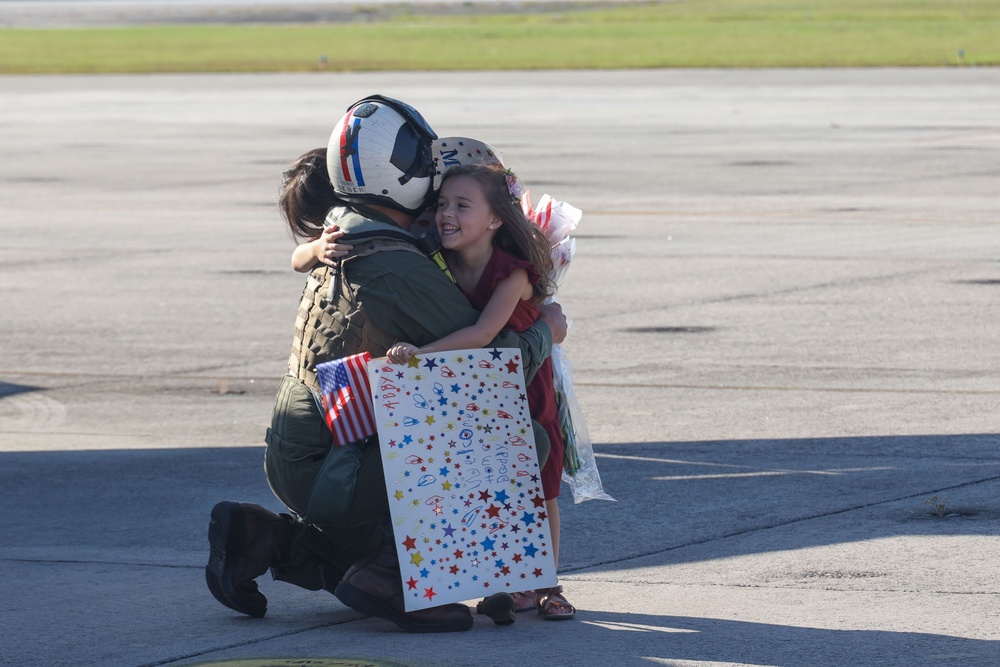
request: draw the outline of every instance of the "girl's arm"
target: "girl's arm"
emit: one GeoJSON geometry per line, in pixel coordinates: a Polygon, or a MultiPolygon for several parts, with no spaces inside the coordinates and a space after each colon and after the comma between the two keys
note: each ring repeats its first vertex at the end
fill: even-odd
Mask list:
{"type": "Polygon", "coordinates": [[[292,268],[298,272],[309,272],[319,263],[334,265],[334,260],[347,254],[354,246],[335,242],[346,233],[334,225],[326,229],[316,238],[298,245],[293,252],[292,259],[292,268]]]}
{"type": "Polygon", "coordinates": [[[493,340],[506,325],[519,301],[532,296],[532,289],[526,269],[514,269],[508,277],[497,283],[489,301],[475,324],[456,331],[420,349],[409,343],[398,343],[388,350],[387,355],[388,360],[393,363],[404,363],[414,354],[418,352],[422,353],[483,347],[493,340]]]}

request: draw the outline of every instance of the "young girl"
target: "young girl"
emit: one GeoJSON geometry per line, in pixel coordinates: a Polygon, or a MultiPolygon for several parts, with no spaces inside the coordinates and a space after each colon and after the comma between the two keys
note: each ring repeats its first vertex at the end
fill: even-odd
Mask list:
{"type": "Polygon", "coordinates": [[[296,246],[292,256],[292,268],[298,272],[309,272],[319,263],[333,265],[335,259],[350,250],[354,246],[335,243],[345,233],[334,226],[326,228],[324,222],[329,209],[344,203],[337,198],[329,179],[326,163],[327,147],[311,150],[299,157],[284,173],[278,202],[280,211],[296,237],[308,240],[296,246]]]}
{"type": "MultiPolygon", "coordinates": [[[[523,332],[538,319],[537,305],[555,291],[549,275],[552,267],[548,243],[541,231],[525,217],[520,206],[521,187],[513,173],[498,165],[463,165],[448,170],[444,175],[438,196],[435,221],[448,266],[466,297],[481,313],[476,324],[453,333],[419,349],[409,343],[398,343],[388,350],[387,358],[394,363],[405,363],[413,354],[486,346],[504,327],[523,332]]],[[[550,441],[550,453],[542,472],[542,481],[552,536],[554,556],[558,564],[559,532],[558,498],[564,450],[555,400],[551,359],[547,360],[529,385],[527,395],[531,416],[545,429],[550,441]]],[[[544,618],[552,620],[570,619],[575,615],[575,608],[563,597],[561,585],[553,588],[515,595],[516,610],[521,611],[535,606],[544,618]]]]}

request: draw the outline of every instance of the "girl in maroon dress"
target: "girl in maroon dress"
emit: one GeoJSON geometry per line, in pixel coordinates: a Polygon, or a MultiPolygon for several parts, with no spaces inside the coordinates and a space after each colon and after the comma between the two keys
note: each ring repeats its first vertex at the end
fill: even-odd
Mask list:
{"type": "MultiPolygon", "coordinates": [[[[481,347],[487,345],[504,327],[521,333],[538,319],[537,305],[555,292],[550,276],[552,265],[548,243],[540,229],[528,220],[520,206],[522,190],[514,174],[499,165],[462,165],[445,172],[439,192],[435,220],[448,266],[462,291],[481,315],[476,323],[419,349],[409,343],[397,343],[386,354],[393,363],[405,363],[412,354],[481,347]]],[[[531,417],[543,427],[550,441],[550,454],[542,470],[542,483],[553,542],[553,553],[558,565],[559,531],[558,504],[564,449],[554,392],[551,359],[544,363],[528,387],[527,396],[531,417]]],[[[573,618],[575,610],[558,587],[514,595],[517,611],[536,607],[544,618],[553,620],[573,618]]]]}

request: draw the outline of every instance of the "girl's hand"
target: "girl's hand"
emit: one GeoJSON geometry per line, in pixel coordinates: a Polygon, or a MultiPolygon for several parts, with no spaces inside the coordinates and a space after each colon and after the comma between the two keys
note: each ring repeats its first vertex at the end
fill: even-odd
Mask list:
{"type": "Polygon", "coordinates": [[[397,343],[390,348],[387,352],[387,358],[390,363],[401,364],[406,363],[416,352],[418,348],[408,343],[397,343]]]}
{"type": "Polygon", "coordinates": [[[347,244],[340,244],[336,242],[340,238],[345,235],[345,232],[335,225],[324,230],[320,236],[313,243],[314,255],[319,262],[331,266],[335,265],[335,260],[346,255],[353,247],[353,245],[347,244]]]}

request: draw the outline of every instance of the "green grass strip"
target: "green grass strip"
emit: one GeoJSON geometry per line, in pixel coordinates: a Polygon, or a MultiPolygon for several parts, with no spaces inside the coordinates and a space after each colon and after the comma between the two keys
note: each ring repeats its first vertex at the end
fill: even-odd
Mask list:
{"type": "Polygon", "coordinates": [[[491,13],[484,9],[454,15],[396,14],[376,21],[297,25],[182,25],[91,29],[0,29],[0,73],[95,73],[438,70],[621,68],[730,68],[1000,65],[1000,2],[994,0],[822,0],[791,2],[773,0],[694,0],[597,8],[540,9],[519,14],[491,13]]]}

